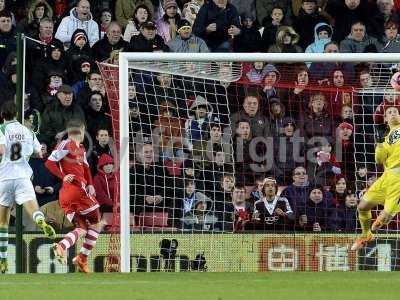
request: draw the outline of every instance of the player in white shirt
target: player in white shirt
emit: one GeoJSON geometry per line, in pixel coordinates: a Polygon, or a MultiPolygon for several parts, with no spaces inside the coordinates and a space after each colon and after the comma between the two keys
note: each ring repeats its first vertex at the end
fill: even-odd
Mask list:
{"type": "Polygon", "coordinates": [[[45,216],[39,209],[34,189],[31,180],[32,170],[28,162],[30,156],[34,154],[41,157],[41,145],[36,138],[35,134],[16,120],[16,109],[14,101],[8,101],[3,104],[1,108],[1,118],[5,121],[0,126],[0,225],[0,272],[5,273],[7,269],[8,228],[11,209],[15,203],[23,205],[28,214],[31,215],[36,224],[41,228],[46,236],[53,239],[55,238],[55,232],[53,228],[45,222],[45,216]]]}

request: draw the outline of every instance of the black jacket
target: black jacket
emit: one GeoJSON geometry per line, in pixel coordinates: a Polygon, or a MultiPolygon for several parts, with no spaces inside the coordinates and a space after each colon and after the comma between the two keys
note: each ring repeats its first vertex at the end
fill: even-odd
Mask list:
{"type": "Polygon", "coordinates": [[[152,52],[156,50],[161,50],[164,52],[169,52],[169,48],[165,43],[163,39],[160,35],[156,34],[155,38],[152,40],[148,40],[141,34],[133,36],[132,37],[128,47],[127,52],[152,52]]]}
{"type": "Polygon", "coordinates": [[[121,38],[116,45],[111,45],[109,41],[107,36],[105,34],[104,38],[98,41],[94,44],[92,48],[93,58],[96,61],[102,62],[109,58],[112,51],[117,50],[127,49],[129,44],[121,38]]]}

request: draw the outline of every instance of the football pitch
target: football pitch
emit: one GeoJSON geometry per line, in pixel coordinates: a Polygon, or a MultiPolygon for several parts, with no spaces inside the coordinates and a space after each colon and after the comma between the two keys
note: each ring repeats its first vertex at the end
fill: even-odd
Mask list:
{"type": "Polygon", "coordinates": [[[240,299],[244,300],[269,299],[289,299],[293,300],[312,299],[386,299],[400,299],[399,291],[400,279],[400,272],[384,273],[371,272],[333,273],[322,273],[142,273],[122,274],[112,273],[108,274],[100,273],[86,275],[77,273],[60,275],[29,274],[19,275],[0,275],[0,291],[1,299],[57,300],[68,299],[77,299],[94,300],[107,299],[118,300],[122,299],[139,300],[193,300],[197,299],[214,300],[225,300],[240,299]]]}

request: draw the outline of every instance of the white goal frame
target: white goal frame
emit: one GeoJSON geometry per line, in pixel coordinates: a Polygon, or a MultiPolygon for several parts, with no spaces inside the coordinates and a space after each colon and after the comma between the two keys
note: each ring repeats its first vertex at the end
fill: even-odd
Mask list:
{"type": "Polygon", "coordinates": [[[129,62],[158,61],[202,62],[250,62],[259,61],[272,63],[314,62],[377,62],[381,63],[392,62],[400,62],[400,53],[152,53],[119,53],[119,105],[120,147],[119,151],[120,171],[120,237],[121,245],[120,249],[121,263],[121,272],[126,273],[130,272],[130,225],[129,215],[130,211],[129,202],[130,197],[129,176],[129,111],[128,96],[129,74],[129,62]]]}

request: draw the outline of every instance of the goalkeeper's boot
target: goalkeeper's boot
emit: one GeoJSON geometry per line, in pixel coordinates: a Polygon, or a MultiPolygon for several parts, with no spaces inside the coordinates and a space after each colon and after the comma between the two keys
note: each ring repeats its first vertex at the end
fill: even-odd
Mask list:
{"type": "Polygon", "coordinates": [[[51,225],[47,224],[44,219],[41,219],[37,221],[37,225],[41,228],[45,235],[47,237],[51,239],[55,239],[56,235],[56,233],[54,229],[51,225]]]}
{"type": "Polygon", "coordinates": [[[363,235],[357,238],[356,240],[351,247],[351,249],[352,251],[356,251],[363,248],[367,245],[367,243],[375,239],[375,237],[370,231],[367,235],[363,235]]]}
{"type": "Polygon", "coordinates": [[[62,264],[66,264],[67,260],[65,253],[65,251],[58,243],[54,243],[52,246],[53,252],[57,260],[62,264]]]}
{"type": "Polygon", "coordinates": [[[5,273],[8,271],[8,266],[7,259],[5,258],[1,258],[0,261],[0,272],[4,274],[5,273]]]}
{"type": "Polygon", "coordinates": [[[87,258],[82,255],[78,255],[72,259],[73,263],[77,266],[79,272],[88,273],[90,273],[90,270],[88,265],[87,258]]]}

